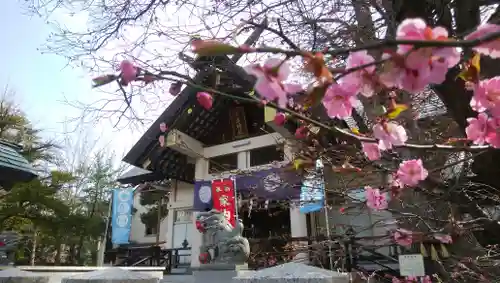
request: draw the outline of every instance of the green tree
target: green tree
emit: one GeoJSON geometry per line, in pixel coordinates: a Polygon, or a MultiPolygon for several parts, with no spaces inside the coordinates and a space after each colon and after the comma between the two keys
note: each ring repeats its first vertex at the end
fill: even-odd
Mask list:
{"type": "Polygon", "coordinates": [[[55,150],[59,148],[54,141],[45,141],[40,135],[42,130],[34,128],[26,115],[14,101],[12,98],[15,94],[14,90],[10,89],[9,87],[5,87],[2,94],[0,94],[0,139],[8,141],[22,146],[22,155],[34,165],[40,165],[40,163],[47,162],[51,163],[55,162],[56,158],[55,150]]]}
{"type": "Polygon", "coordinates": [[[148,227],[158,227],[158,220],[164,219],[168,214],[168,196],[166,192],[162,186],[149,185],[141,189],[140,196],[140,204],[148,208],[148,210],[140,215],[141,221],[143,223],[148,227]],[[160,207],[160,213],[157,212],[160,207]]]}
{"type": "Polygon", "coordinates": [[[12,187],[9,193],[5,195],[0,204],[0,225],[3,230],[13,230],[18,232],[22,235],[27,236],[29,240],[31,249],[30,262],[34,264],[39,241],[38,240],[41,231],[48,230],[51,237],[57,238],[62,232],[58,224],[61,216],[69,215],[69,207],[59,199],[58,192],[61,188],[66,186],[74,180],[73,176],[67,172],[51,171],[48,177],[36,179],[30,182],[17,184],[12,187]]]}
{"type": "MultiPolygon", "coordinates": [[[[89,160],[78,165],[74,172],[79,179],[78,186],[75,196],[75,200],[73,208],[73,214],[78,215],[82,217],[80,230],[78,239],[71,255],[73,262],[81,264],[89,261],[89,257],[84,256],[96,251],[99,242],[102,238],[105,228],[106,219],[108,215],[111,190],[116,186],[116,179],[123,169],[116,166],[113,155],[106,155],[103,150],[94,154],[89,160]]],[[[95,260],[92,257],[91,261],[95,260]]]]}

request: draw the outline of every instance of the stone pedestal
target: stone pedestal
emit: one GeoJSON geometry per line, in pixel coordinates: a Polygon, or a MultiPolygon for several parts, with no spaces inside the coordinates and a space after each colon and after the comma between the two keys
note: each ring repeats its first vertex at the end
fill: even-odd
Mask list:
{"type": "Polygon", "coordinates": [[[293,263],[293,262],[249,273],[241,274],[233,278],[233,283],[285,283],[283,282],[292,283],[349,283],[349,275],[346,273],[341,273],[315,267],[300,263],[293,263]]]}
{"type": "Polygon", "coordinates": [[[34,273],[26,271],[21,270],[16,268],[11,268],[0,271],[0,283],[49,283],[49,276],[38,275],[34,273]]]}
{"type": "Polygon", "coordinates": [[[222,264],[203,264],[199,267],[192,268],[194,280],[194,283],[231,283],[234,277],[247,273],[251,272],[246,265],[222,264]]]}
{"type": "Polygon", "coordinates": [[[113,267],[101,270],[94,271],[76,275],[62,279],[61,283],[158,283],[159,279],[143,273],[137,272],[133,272],[120,268],[113,267]]]}

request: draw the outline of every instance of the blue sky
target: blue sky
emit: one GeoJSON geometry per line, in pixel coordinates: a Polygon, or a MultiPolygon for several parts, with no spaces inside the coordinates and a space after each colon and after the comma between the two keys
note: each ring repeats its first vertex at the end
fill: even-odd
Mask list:
{"type": "MultiPolygon", "coordinates": [[[[63,134],[63,122],[69,117],[74,117],[79,115],[77,110],[62,103],[65,97],[70,101],[95,99],[102,94],[90,89],[91,77],[84,70],[67,67],[65,58],[50,54],[40,54],[37,48],[42,46],[50,31],[50,27],[44,23],[43,19],[26,15],[18,1],[4,1],[0,10],[0,22],[3,27],[2,34],[2,45],[0,45],[0,61],[3,65],[0,69],[0,88],[8,84],[16,93],[15,100],[27,114],[30,119],[36,126],[45,130],[43,135],[50,137],[63,134]]],[[[98,126],[93,128],[91,134],[95,139],[99,139],[98,146],[102,147],[111,144],[120,156],[129,149],[142,133],[136,132],[132,133],[127,129],[116,132],[107,121],[102,121],[98,126]]]]}
{"type": "MultiPolygon", "coordinates": [[[[92,76],[84,70],[69,67],[65,58],[51,54],[42,54],[36,49],[43,46],[51,31],[51,27],[45,23],[43,18],[29,16],[22,7],[23,0],[17,1],[4,1],[0,10],[0,22],[4,28],[2,32],[2,40],[4,44],[0,45],[0,62],[3,63],[0,69],[0,89],[7,85],[16,92],[15,102],[27,113],[28,117],[37,128],[43,129],[46,138],[63,137],[65,128],[63,123],[68,118],[81,116],[79,110],[64,104],[62,100],[92,102],[104,98],[105,93],[90,89],[92,76]]],[[[130,129],[114,129],[110,121],[99,120],[97,125],[86,126],[85,135],[98,140],[97,148],[106,147],[116,153],[120,159],[133,145],[144,132],[146,127],[130,129]]],[[[175,14],[158,14],[166,28],[178,29],[186,31],[192,30],[194,34],[221,38],[229,35],[224,29],[216,29],[207,32],[206,17],[200,14],[199,19],[193,16],[187,16],[189,12],[180,11],[175,14]],[[201,19],[206,22],[203,25],[201,19]]],[[[155,120],[158,115],[173,98],[166,90],[169,83],[165,81],[166,85],[155,84],[155,89],[143,93],[142,101],[134,100],[134,109],[150,120],[155,120]]],[[[167,38],[159,40],[152,38],[147,45],[149,50],[163,50],[162,63],[172,57],[172,66],[178,66],[176,60],[178,52],[185,49],[190,37],[189,31],[174,41],[167,38]]],[[[51,15],[51,22],[55,21],[76,32],[86,30],[88,11],[79,11],[71,16],[60,9],[51,15]]],[[[108,59],[118,52],[128,54],[127,57],[135,57],[148,61],[152,55],[141,48],[127,51],[128,42],[120,41],[109,44],[102,55],[108,59]]],[[[139,27],[128,28],[127,33],[128,41],[136,39],[142,35],[143,29],[139,27]]],[[[242,42],[246,37],[245,32],[232,40],[242,42]]],[[[75,144],[82,136],[72,135],[75,144]]],[[[176,71],[185,72],[183,67],[176,71]]],[[[229,23],[234,29],[235,23],[229,23]]]]}

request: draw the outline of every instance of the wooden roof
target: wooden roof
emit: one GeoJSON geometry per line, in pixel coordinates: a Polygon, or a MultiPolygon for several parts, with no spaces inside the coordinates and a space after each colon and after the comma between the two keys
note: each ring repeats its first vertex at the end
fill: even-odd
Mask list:
{"type": "Polygon", "coordinates": [[[140,168],[141,167],[132,166],[132,168],[127,171],[117,178],[117,181],[122,184],[138,185],[144,182],[151,181],[155,181],[164,179],[164,177],[156,172],[154,172],[140,168]]]}
{"type": "MultiPolygon", "coordinates": [[[[221,113],[234,101],[218,96],[214,96],[214,105],[210,110],[206,110],[200,106],[196,99],[197,88],[187,85],[183,90],[153,124],[132,148],[122,160],[135,166],[154,171],[161,171],[166,177],[187,182],[194,182],[194,164],[190,163],[184,155],[168,148],[160,148],[157,138],[162,134],[159,129],[160,123],[165,122],[170,129],[177,129],[194,138],[204,142],[204,138],[211,136],[215,128],[220,125],[221,113]]],[[[193,79],[195,84],[212,86],[216,72],[220,75],[220,82],[217,88],[224,92],[244,96],[246,91],[250,91],[253,86],[253,78],[247,76],[243,69],[235,64],[226,56],[218,56],[216,57],[205,57],[197,59],[199,71],[193,79]]]]}

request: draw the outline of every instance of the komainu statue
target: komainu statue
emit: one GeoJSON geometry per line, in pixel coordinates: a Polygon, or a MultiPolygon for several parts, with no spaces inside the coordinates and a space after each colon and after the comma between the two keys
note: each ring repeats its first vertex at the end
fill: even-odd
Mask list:
{"type": "Polygon", "coordinates": [[[250,252],[250,248],[248,240],[242,236],[244,226],[240,219],[236,221],[236,227],[233,228],[224,215],[224,214],[216,210],[212,210],[207,212],[202,212],[197,216],[196,223],[197,230],[202,234],[202,240],[200,248],[200,253],[199,257],[200,263],[205,264],[215,263],[244,264],[248,259],[250,252]]]}

